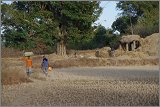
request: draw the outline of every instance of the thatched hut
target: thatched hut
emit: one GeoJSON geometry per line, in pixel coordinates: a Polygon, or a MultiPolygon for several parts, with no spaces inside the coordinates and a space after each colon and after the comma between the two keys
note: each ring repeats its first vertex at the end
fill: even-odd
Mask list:
{"type": "Polygon", "coordinates": [[[120,41],[120,46],[123,50],[128,51],[133,51],[139,47],[140,45],[140,41],[141,37],[138,35],[128,35],[126,36],[122,36],[122,37],[120,41]]]}

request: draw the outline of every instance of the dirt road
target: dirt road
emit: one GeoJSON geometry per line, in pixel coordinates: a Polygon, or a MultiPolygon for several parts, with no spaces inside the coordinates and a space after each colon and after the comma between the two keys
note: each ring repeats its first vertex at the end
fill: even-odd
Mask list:
{"type": "Polygon", "coordinates": [[[124,67],[122,68],[116,67],[105,68],[107,67],[90,68],[86,67],[84,68],[69,68],[55,69],[50,73],[50,77],[45,81],[37,80],[32,80],[35,82],[29,83],[25,83],[17,85],[5,86],[2,87],[2,105],[8,106],[10,105],[14,106],[18,105],[22,106],[23,105],[35,105],[35,106],[39,105],[44,106],[48,105],[55,106],[64,105],[71,106],[69,105],[76,106],[115,106],[134,106],[138,105],[138,106],[142,105],[144,106],[148,105],[153,106],[159,104],[159,98],[158,89],[159,85],[158,80],[159,82],[159,76],[158,67],[124,67]]]}

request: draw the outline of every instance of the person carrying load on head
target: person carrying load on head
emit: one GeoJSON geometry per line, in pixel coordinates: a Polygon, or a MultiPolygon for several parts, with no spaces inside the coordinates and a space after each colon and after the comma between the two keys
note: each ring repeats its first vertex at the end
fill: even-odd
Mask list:
{"type": "Polygon", "coordinates": [[[23,56],[22,60],[25,61],[26,65],[26,73],[29,77],[31,75],[33,66],[32,63],[32,59],[29,57],[33,55],[33,52],[24,52],[23,50],[23,56]]]}
{"type": "Polygon", "coordinates": [[[32,66],[33,68],[32,63],[32,58],[31,60],[30,56],[26,56],[29,58],[23,57],[22,61],[23,59],[26,63],[26,72],[28,76],[30,76],[32,72],[32,66]]]}
{"type": "Polygon", "coordinates": [[[48,66],[49,68],[48,60],[44,55],[43,58],[41,65],[43,71],[46,76],[48,75],[48,66]]]}

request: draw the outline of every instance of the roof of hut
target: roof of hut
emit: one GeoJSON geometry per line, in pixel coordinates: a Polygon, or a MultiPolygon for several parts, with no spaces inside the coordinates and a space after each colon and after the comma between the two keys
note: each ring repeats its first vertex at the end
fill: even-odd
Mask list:
{"type": "Polygon", "coordinates": [[[119,41],[122,43],[129,43],[133,41],[139,41],[140,40],[140,36],[138,35],[128,35],[126,36],[122,36],[121,40],[119,41]]]}

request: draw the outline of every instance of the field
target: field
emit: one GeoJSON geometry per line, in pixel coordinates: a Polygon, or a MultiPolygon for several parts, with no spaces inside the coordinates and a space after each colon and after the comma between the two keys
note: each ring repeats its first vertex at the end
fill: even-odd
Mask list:
{"type": "Polygon", "coordinates": [[[134,2],[130,1],[89,1],[81,2],[77,1],[59,2],[48,1],[44,2],[38,1],[5,1],[1,1],[2,9],[2,25],[1,38],[2,36],[1,51],[1,87],[1,105],[4,106],[160,106],[159,89],[159,73],[160,61],[159,57],[160,53],[158,50],[160,45],[159,34],[159,1],[134,2]],[[48,75],[45,75],[46,66],[52,69],[48,71],[48,75]],[[29,55],[31,59],[25,60],[29,55]]]}
{"type": "Polygon", "coordinates": [[[53,71],[49,72],[49,77],[45,77],[41,70],[35,60],[35,68],[33,69],[34,73],[29,78],[25,76],[24,69],[24,64],[20,60],[15,62],[14,58],[10,59],[6,59],[1,61],[8,62],[7,64],[12,65],[8,68],[4,67],[2,71],[2,105],[5,106],[23,106],[21,105],[30,106],[34,106],[38,105],[45,106],[78,106],[143,106],[159,106],[159,77],[158,66],[144,66],[112,67],[113,66],[107,67],[82,67],[58,68],[54,68],[53,71]],[[13,65],[17,65],[16,66],[16,71],[14,67],[14,72],[20,72],[16,79],[7,79],[8,75],[11,77],[17,77],[12,75],[13,65]],[[25,78],[26,82],[21,80],[22,77],[25,78]],[[3,82],[3,80],[8,80],[8,82],[3,82]],[[11,73],[6,73],[5,69],[6,70],[11,73]],[[16,80],[20,82],[12,82],[16,80]]]}

